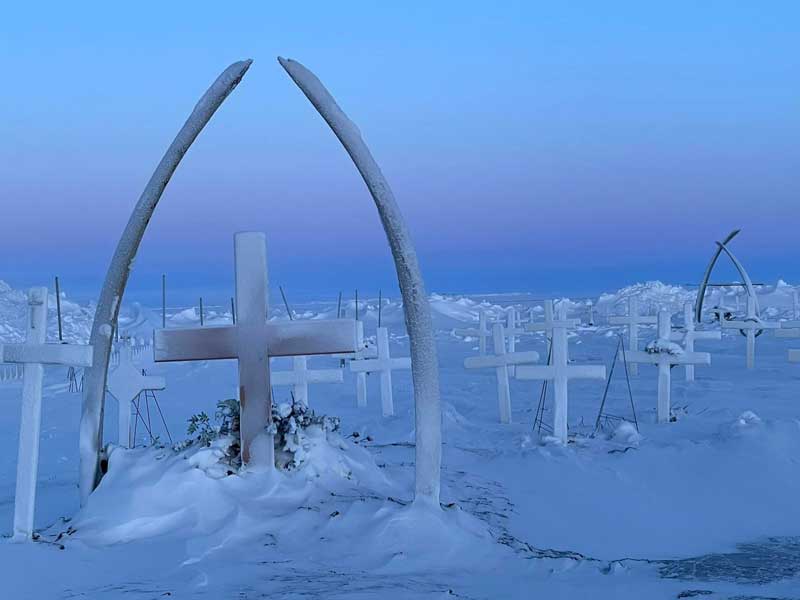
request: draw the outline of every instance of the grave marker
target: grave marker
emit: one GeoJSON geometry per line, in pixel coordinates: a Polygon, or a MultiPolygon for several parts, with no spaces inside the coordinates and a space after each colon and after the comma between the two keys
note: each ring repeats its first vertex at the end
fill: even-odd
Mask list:
{"type": "MultiPolygon", "coordinates": [[[[693,353],[695,340],[720,340],[722,336],[721,331],[697,331],[694,316],[694,308],[692,304],[688,303],[684,306],[684,332],[671,332],[670,339],[674,341],[682,341],[684,350],[689,353],[693,353]]],[[[690,382],[695,380],[695,365],[688,363],[684,365],[686,382],[690,382]]]]}
{"type": "MultiPolygon", "coordinates": [[[[559,313],[563,304],[564,309],[564,318],[559,318],[557,322],[554,316],[554,304],[553,300],[546,300],[543,302],[544,312],[544,320],[540,322],[532,321],[525,325],[525,330],[533,332],[536,331],[544,331],[549,340],[552,336],[555,322],[560,327],[564,326],[568,328],[572,328],[577,327],[580,323],[580,319],[576,318],[570,319],[566,318],[566,305],[563,301],[559,306],[559,313]]],[[[533,319],[533,313],[530,318],[533,319]]]]}
{"type": "Polygon", "coordinates": [[[755,365],[755,339],[766,329],[778,329],[781,327],[780,323],[763,321],[757,314],[757,307],[755,299],[751,296],[748,296],[747,305],[747,315],[742,319],[721,320],[721,327],[729,329],[738,329],[742,335],[746,337],[746,367],[751,370],[755,365]]]}
{"type": "MultiPolygon", "coordinates": [[[[394,416],[394,409],[392,387],[392,370],[405,369],[411,369],[411,361],[410,357],[392,358],[390,354],[388,331],[387,327],[379,327],[377,331],[377,358],[354,360],[349,363],[351,371],[357,373],[380,373],[381,381],[381,390],[382,412],[383,416],[394,416]]],[[[364,396],[366,399],[366,390],[364,385],[364,396]]]]}
{"type": "Polygon", "coordinates": [[[293,386],[294,401],[300,403],[304,406],[308,407],[308,384],[331,383],[343,383],[342,370],[338,368],[334,369],[308,369],[308,356],[293,356],[293,369],[285,371],[273,371],[271,382],[273,386],[293,386]]]}
{"type": "MultiPolygon", "coordinates": [[[[639,310],[639,301],[638,296],[631,296],[628,300],[628,316],[611,316],[608,320],[610,324],[627,326],[629,334],[629,351],[638,351],[639,347],[639,325],[657,324],[657,317],[653,316],[641,316],[639,310]]],[[[638,375],[638,365],[634,363],[630,365],[629,373],[632,375],[638,375]]]]}
{"type": "Polygon", "coordinates": [[[487,326],[487,317],[484,309],[480,309],[478,315],[479,319],[477,328],[469,328],[455,329],[454,334],[464,337],[477,337],[479,344],[479,354],[482,356],[486,355],[486,340],[492,335],[487,326]]]}

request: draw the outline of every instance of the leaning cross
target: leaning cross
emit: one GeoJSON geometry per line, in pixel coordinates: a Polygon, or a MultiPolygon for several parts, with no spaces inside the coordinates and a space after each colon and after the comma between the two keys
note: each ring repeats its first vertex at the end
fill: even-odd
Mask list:
{"type": "Polygon", "coordinates": [[[382,412],[383,416],[394,416],[394,409],[392,387],[392,370],[411,368],[411,361],[410,357],[392,358],[390,354],[388,331],[387,327],[377,327],[377,358],[372,359],[354,360],[349,363],[351,371],[357,373],[370,373],[379,372],[381,377],[381,390],[382,412]]]}
{"type": "Polygon", "coordinates": [[[670,341],[671,327],[671,314],[665,310],[660,310],[658,317],[658,338],[655,342],[648,345],[646,351],[630,350],[626,351],[626,357],[629,362],[634,363],[655,364],[658,368],[658,385],[657,418],[659,423],[664,423],[670,421],[671,401],[671,367],[675,365],[700,364],[708,365],[712,362],[709,352],[689,352],[684,350],[670,341]]]}
{"type": "Polygon", "coordinates": [[[142,393],[148,391],[157,391],[165,389],[166,385],[164,377],[144,375],[141,370],[132,363],[132,354],[133,350],[130,345],[124,344],[120,351],[120,362],[116,369],[108,374],[107,391],[118,401],[118,444],[123,447],[130,447],[131,404],[142,393]]]}
{"type": "MultiPolygon", "coordinates": [[[[670,339],[674,341],[682,341],[684,350],[689,353],[693,353],[695,340],[721,340],[721,331],[697,331],[694,318],[694,306],[688,302],[684,307],[684,332],[671,332],[670,339]]],[[[685,371],[685,380],[688,382],[695,380],[695,365],[688,363],[684,365],[685,371]]]]}
{"type": "MultiPolygon", "coordinates": [[[[629,335],[629,346],[628,351],[638,351],[639,347],[639,326],[645,324],[653,324],[657,323],[657,316],[642,316],[639,312],[639,305],[638,296],[631,296],[628,300],[628,315],[624,317],[622,316],[613,316],[609,317],[608,322],[615,325],[624,325],[628,327],[629,335]]],[[[629,371],[631,375],[638,375],[638,365],[634,362],[630,367],[629,371]]]]}
{"type": "Polygon", "coordinates": [[[313,369],[309,370],[307,365],[308,357],[304,356],[293,356],[293,370],[277,371],[272,372],[271,384],[275,386],[292,386],[294,401],[300,403],[304,406],[308,407],[308,384],[329,383],[343,383],[342,370],[338,368],[334,369],[313,369]]]}
{"type": "Polygon", "coordinates": [[[780,323],[763,321],[760,317],[757,316],[755,299],[748,295],[747,308],[747,313],[744,319],[724,320],[721,321],[721,327],[731,329],[738,329],[742,335],[746,336],[746,368],[751,369],[755,367],[755,339],[766,329],[781,329],[780,323]]]}
{"type": "Polygon", "coordinates": [[[552,333],[551,359],[548,365],[521,366],[517,368],[516,379],[525,380],[552,380],[555,400],[553,435],[566,445],[568,438],[568,383],[570,379],[606,379],[606,367],[597,365],[569,365],[567,330],[574,326],[574,320],[567,318],[567,310],[566,303],[561,302],[558,313],[558,320],[551,321],[552,333]]]}
{"type": "Polygon", "coordinates": [[[500,423],[511,423],[511,406],[508,367],[512,365],[537,362],[539,358],[538,352],[533,351],[514,353],[506,353],[503,324],[495,323],[492,330],[493,334],[494,355],[474,357],[467,357],[463,363],[466,369],[487,368],[495,368],[496,372],[500,423]]]}
{"type": "Polygon", "coordinates": [[[238,359],[239,383],[241,453],[243,464],[273,469],[274,463],[273,435],[268,428],[272,422],[271,409],[269,357],[343,353],[356,351],[356,326],[353,320],[302,320],[272,323],[267,321],[268,300],[266,244],[264,233],[246,232],[234,235],[235,265],[236,324],[200,328],[156,330],[154,336],[155,362],[230,359],[238,359]]]}
{"type": "Polygon", "coordinates": [[[41,423],[42,401],[42,382],[45,364],[91,367],[93,353],[91,345],[46,344],[47,308],[48,293],[45,287],[30,288],[28,296],[29,314],[26,341],[21,344],[10,344],[0,345],[0,361],[10,363],[22,363],[24,367],[15,503],[13,536],[15,540],[24,541],[32,538],[33,532],[41,423]]]}
{"type": "Polygon", "coordinates": [[[477,337],[479,344],[479,354],[482,356],[486,355],[486,341],[491,335],[490,331],[488,330],[486,313],[484,309],[480,309],[478,315],[479,319],[477,328],[471,328],[455,329],[454,333],[459,336],[464,337],[477,337]]]}

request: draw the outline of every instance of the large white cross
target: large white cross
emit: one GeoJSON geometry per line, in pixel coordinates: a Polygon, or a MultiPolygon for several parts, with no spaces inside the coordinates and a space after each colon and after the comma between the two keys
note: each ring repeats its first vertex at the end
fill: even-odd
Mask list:
{"type": "Polygon", "coordinates": [[[486,355],[486,341],[491,335],[491,334],[487,326],[487,317],[484,309],[479,309],[478,318],[478,328],[469,328],[455,329],[454,333],[459,336],[464,337],[477,337],[479,345],[479,353],[481,356],[486,355]]]}
{"type": "Polygon", "coordinates": [[[23,344],[10,344],[0,345],[0,361],[8,363],[22,363],[24,367],[22,397],[13,533],[14,540],[30,540],[33,532],[41,424],[42,402],[42,383],[45,364],[64,365],[88,367],[92,364],[92,347],[87,345],[46,344],[47,308],[48,293],[44,286],[29,289],[28,300],[29,309],[26,340],[23,344]]]}
{"type": "Polygon", "coordinates": [[[568,383],[570,379],[606,379],[606,367],[598,365],[575,365],[569,364],[568,342],[568,329],[573,326],[573,320],[567,319],[567,312],[566,303],[559,304],[558,320],[552,321],[552,335],[550,359],[549,365],[522,366],[518,367],[516,375],[519,380],[552,380],[555,400],[553,428],[553,435],[566,445],[568,438],[568,383]]]}
{"type": "Polygon", "coordinates": [[[276,356],[288,356],[345,353],[356,351],[356,326],[353,320],[300,320],[284,322],[267,322],[268,299],[266,244],[264,233],[244,232],[234,236],[235,264],[235,288],[236,324],[200,328],[156,330],[154,337],[155,362],[230,359],[238,359],[239,385],[241,451],[243,463],[262,468],[274,468],[273,436],[267,428],[271,423],[271,404],[269,358],[276,356]]]}
{"type": "MultiPolygon", "coordinates": [[[[631,296],[628,300],[628,316],[611,316],[608,320],[610,324],[627,326],[629,334],[629,346],[628,351],[639,351],[639,326],[646,324],[657,324],[657,316],[640,316],[638,296],[631,296]]],[[[634,363],[630,365],[629,373],[632,375],[638,375],[638,365],[634,363]]]]}
{"type": "Polygon", "coordinates": [[[351,371],[357,373],[380,373],[382,410],[383,416],[394,416],[394,409],[392,387],[392,370],[405,369],[411,369],[411,362],[410,357],[392,358],[390,354],[388,331],[387,327],[378,327],[377,332],[377,357],[373,359],[354,360],[349,363],[351,371]]]}
{"type": "Polygon", "coordinates": [[[511,423],[511,405],[508,366],[536,362],[540,359],[538,352],[533,351],[514,353],[506,353],[503,324],[495,323],[492,330],[493,334],[494,355],[474,357],[467,357],[464,362],[465,369],[495,368],[496,372],[500,423],[511,423]]]}
{"type": "MultiPolygon", "coordinates": [[[[692,304],[688,303],[684,307],[684,332],[671,332],[670,339],[674,341],[682,341],[684,350],[689,353],[693,353],[695,341],[702,340],[721,340],[721,331],[697,331],[694,319],[694,308],[692,304]]],[[[688,363],[684,365],[685,371],[685,379],[689,382],[695,380],[695,365],[688,363]]]]}
{"type": "Polygon", "coordinates": [[[543,302],[544,312],[544,320],[540,322],[533,321],[533,315],[531,315],[531,322],[527,323],[524,327],[526,331],[544,331],[548,340],[552,335],[557,322],[559,327],[574,328],[580,324],[580,318],[566,319],[566,305],[563,301],[559,306],[559,314],[563,305],[563,316],[562,314],[556,322],[553,300],[546,300],[543,302]]]}
{"type": "Polygon", "coordinates": [[[133,348],[125,343],[120,350],[120,361],[116,369],[110,372],[107,379],[107,390],[118,402],[118,444],[126,448],[131,446],[130,432],[131,428],[131,406],[133,402],[142,392],[165,390],[166,384],[164,377],[144,375],[141,370],[133,364],[132,357],[133,348]]]}
{"type": "Polygon", "coordinates": [[[721,320],[721,327],[731,329],[738,329],[746,338],[746,367],[751,370],[755,365],[755,341],[757,336],[765,329],[778,329],[781,327],[780,323],[763,321],[760,317],[757,316],[755,299],[748,295],[747,306],[747,313],[744,319],[721,320]]]}
{"type": "Polygon", "coordinates": [[[342,369],[338,368],[334,369],[308,369],[307,356],[294,356],[293,361],[293,369],[284,371],[273,371],[271,382],[273,386],[293,386],[294,401],[300,403],[304,406],[308,407],[308,384],[331,383],[343,383],[342,369]]]}
{"type": "Polygon", "coordinates": [[[687,352],[670,341],[671,327],[671,314],[665,310],[660,310],[658,317],[658,339],[653,343],[649,344],[646,351],[626,351],[626,358],[629,362],[634,363],[655,364],[658,368],[658,386],[657,417],[658,423],[665,423],[670,420],[671,402],[671,367],[675,365],[698,364],[709,365],[711,361],[710,353],[700,352],[687,352]]]}

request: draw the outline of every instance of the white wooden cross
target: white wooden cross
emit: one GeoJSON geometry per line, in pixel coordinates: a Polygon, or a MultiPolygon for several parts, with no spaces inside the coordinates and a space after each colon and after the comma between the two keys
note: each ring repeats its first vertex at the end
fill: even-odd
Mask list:
{"type": "Polygon", "coordinates": [[[309,357],[303,356],[293,356],[293,369],[284,371],[272,371],[271,384],[275,386],[293,386],[294,401],[300,403],[304,406],[308,407],[308,385],[322,383],[343,383],[342,370],[338,368],[334,369],[308,369],[307,361],[309,357]]]}
{"type": "Polygon", "coordinates": [[[552,380],[555,400],[553,428],[553,435],[565,445],[568,440],[568,383],[570,379],[606,379],[606,367],[602,365],[573,365],[569,363],[568,340],[568,329],[574,326],[574,320],[567,319],[567,310],[566,303],[559,304],[558,319],[551,322],[552,328],[552,337],[550,359],[549,365],[522,366],[518,367],[516,375],[519,380],[552,380]]]}
{"type": "Polygon", "coordinates": [[[649,343],[645,351],[626,351],[626,359],[632,363],[655,364],[658,368],[658,385],[657,418],[659,423],[669,422],[671,407],[671,368],[675,365],[698,364],[710,365],[711,361],[710,353],[700,352],[687,352],[670,341],[671,327],[671,314],[665,310],[660,310],[658,317],[658,337],[656,341],[649,343]]]}
{"type": "Polygon", "coordinates": [[[29,310],[26,340],[23,344],[0,344],[0,361],[8,363],[22,363],[24,367],[15,503],[13,538],[20,541],[29,540],[33,535],[36,489],[38,470],[42,404],[42,383],[45,364],[64,365],[87,367],[91,366],[93,353],[91,345],[47,344],[46,337],[48,292],[46,287],[30,288],[28,295],[29,310]]]}
{"type": "Polygon", "coordinates": [[[775,337],[782,338],[800,338],[800,321],[796,320],[792,320],[788,321],[779,321],[779,328],[775,330],[775,337]]]}
{"type": "MultiPolygon", "coordinates": [[[[513,355],[516,351],[517,336],[528,333],[521,325],[518,311],[513,307],[508,307],[506,314],[506,322],[504,334],[507,341],[507,352],[513,355]]],[[[515,377],[515,367],[512,363],[508,367],[509,376],[515,377]]]]}
{"type": "Polygon", "coordinates": [[[757,336],[766,329],[778,329],[781,327],[780,323],[763,321],[760,317],[757,316],[755,299],[751,296],[748,296],[747,305],[747,313],[744,319],[721,320],[721,327],[731,329],[738,329],[746,338],[746,367],[751,370],[755,365],[755,341],[757,336]]]}
{"type": "Polygon", "coordinates": [[[511,405],[508,366],[536,362],[540,359],[538,352],[533,351],[514,353],[506,353],[503,324],[495,323],[492,330],[493,336],[494,355],[474,357],[467,357],[463,363],[466,369],[489,368],[495,368],[496,372],[500,423],[511,423],[511,405]]]}
{"type": "MultiPolygon", "coordinates": [[[[694,343],[698,340],[721,340],[721,331],[697,331],[694,319],[694,308],[692,304],[688,303],[684,307],[684,331],[680,332],[676,331],[671,333],[670,339],[674,341],[682,341],[684,351],[690,353],[694,353],[694,343]]],[[[688,363],[684,365],[685,371],[685,380],[690,382],[695,380],[695,365],[688,363]]]]}
{"type": "MultiPolygon", "coordinates": [[[[544,320],[540,322],[532,321],[524,326],[526,331],[544,331],[548,339],[551,338],[556,322],[554,314],[554,304],[552,300],[546,300],[543,302],[544,312],[544,320]]],[[[576,318],[570,319],[566,319],[566,305],[563,301],[559,306],[559,313],[563,305],[563,318],[559,318],[557,322],[559,327],[574,328],[580,324],[580,319],[576,318]]]]}
{"type": "Polygon", "coordinates": [[[392,370],[405,369],[411,369],[411,362],[410,357],[392,358],[390,354],[388,331],[387,327],[378,327],[377,332],[377,357],[373,359],[354,360],[349,363],[351,371],[357,373],[372,373],[379,372],[381,381],[381,392],[382,412],[383,416],[394,416],[394,409],[392,387],[392,370]]]}
{"type": "Polygon", "coordinates": [[[479,345],[479,354],[482,356],[486,355],[486,340],[492,335],[487,326],[487,317],[484,309],[479,309],[478,315],[479,319],[477,328],[469,328],[455,329],[454,333],[459,336],[464,337],[477,337],[479,345]]]}
{"type": "Polygon", "coordinates": [[[141,370],[133,364],[132,357],[133,348],[124,343],[120,351],[120,361],[116,369],[110,372],[107,379],[107,390],[118,402],[118,444],[123,447],[131,447],[130,433],[131,429],[131,405],[140,394],[147,391],[157,391],[165,389],[166,383],[164,377],[144,375],[141,370]]]}
{"type": "MultiPolygon", "coordinates": [[[[657,316],[640,316],[638,296],[631,296],[628,300],[628,315],[623,317],[621,316],[611,316],[608,320],[610,324],[627,326],[629,334],[629,346],[628,351],[639,351],[639,326],[645,324],[657,324],[657,316]]],[[[638,365],[634,363],[628,366],[630,375],[638,375],[638,365]]]]}
{"type": "Polygon", "coordinates": [[[243,464],[270,469],[274,467],[274,441],[268,427],[271,423],[271,403],[269,357],[343,353],[356,351],[356,326],[353,320],[299,320],[284,322],[267,322],[268,301],[267,266],[265,234],[257,232],[236,233],[234,239],[235,261],[235,290],[236,324],[197,328],[156,330],[154,336],[154,353],[156,362],[231,359],[238,360],[239,382],[241,452],[243,464]]]}
{"type": "MultiPolygon", "coordinates": [[[[368,346],[365,341],[364,336],[364,326],[363,321],[357,321],[357,346],[358,350],[353,354],[347,356],[346,359],[358,361],[377,357],[377,349],[373,346],[368,346]]],[[[364,409],[367,405],[367,373],[364,371],[356,371],[356,378],[357,406],[364,409]]]]}

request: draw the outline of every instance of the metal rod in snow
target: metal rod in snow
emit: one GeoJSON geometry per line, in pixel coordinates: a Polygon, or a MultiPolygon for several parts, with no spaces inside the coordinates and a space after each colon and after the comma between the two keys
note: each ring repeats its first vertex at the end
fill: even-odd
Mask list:
{"type": "Polygon", "coordinates": [[[56,304],[57,310],[58,332],[58,336],[59,342],[63,342],[62,322],[62,318],[60,296],[60,290],[59,279],[57,275],[55,278],[56,304]]]}
{"type": "Polygon", "coordinates": [[[204,324],[204,317],[203,300],[201,296],[199,299],[199,308],[200,322],[201,328],[204,324]]]}
{"type": "Polygon", "coordinates": [[[356,288],[355,293],[355,320],[358,321],[359,319],[359,310],[358,295],[358,291],[356,288]]]}
{"type": "Polygon", "coordinates": [[[232,320],[233,324],[236,324],[236,317],[235,302],[233,297],[231,297],[230,302],[231,306],[231,310],[232,320]]]}
{"type": "Polygon", "coordinates": [[[381,321],[382,303],[382,292],[379,288],[378,309],[378,321],[377,325],[380,329],[381,325],[381,321]]]}
{"type": "Polygon", "coordinates": [[[166,275],[162,273],[162,328],[166,328],[166,275]]]}
{"type": "Polygon", "coordinates": [[[283,286],[279,286],[279,288],[285,307],[290,320],[293,320],[293,315],[288,303],[286,296],[282,287],[283,286]]]}
{"type": "Polygon", "coordinates": [[[338,295],[337,310],[337,319],[342,317],[341,311],[342,297],[342,292],[340,291],[338,295]]]}

